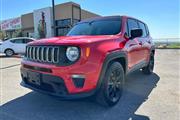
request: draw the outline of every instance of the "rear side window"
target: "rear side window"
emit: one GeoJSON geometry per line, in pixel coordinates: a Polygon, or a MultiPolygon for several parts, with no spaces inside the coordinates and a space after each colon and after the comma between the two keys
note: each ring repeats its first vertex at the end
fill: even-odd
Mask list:
{"type": "Polygon", "coordinates": [[[142,37],[146,37],[147,35],[146,27],[144,23],[140,22],[138,22],[139,24],[140,29],[142,29],[143,33],[142,37]]]}
{"type": "Polygon", "coordinates": [[[147,25],[145,25],[146,29],[146,33],[148,37],[149,34],[149,30],[147,25]]]}
{"type": "Polygon", "coordinates": [[[136,29],[140,28],[139,27],[137,21],[133,19],[128,19],[127,24],[128,22],[128,33],[129,37],[131,37],[130,34],[131,34],[131,30],[136,29]]]}
{"type": "Polygon", "coordinates": [[[34,40],[28,39],[24,39],[24,43],[28,43],[33,41],[34,40]]]}
{"type": "Polygon", "coordinates": [[[125,35],[129,37],[129,29],[126,21],[125,26],[125,35]]]}

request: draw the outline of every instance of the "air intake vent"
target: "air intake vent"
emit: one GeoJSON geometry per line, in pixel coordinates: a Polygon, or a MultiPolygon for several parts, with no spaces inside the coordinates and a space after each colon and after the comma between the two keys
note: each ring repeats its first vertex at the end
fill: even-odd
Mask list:
{"type": "Polygon", "coordinates": [[[51,63],[55,64],[59,63],[59,59],[58,59],[60,55],[59,52],[59,50],[60,52],[59,47],[49,46],[27,46],[26,49],[26,58],[30,60],[40,62],[51,63]]]}

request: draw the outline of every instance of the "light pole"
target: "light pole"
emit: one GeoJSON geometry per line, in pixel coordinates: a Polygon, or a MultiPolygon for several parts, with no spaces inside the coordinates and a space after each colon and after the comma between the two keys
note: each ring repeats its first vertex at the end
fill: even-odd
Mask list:
{"type": "Polygon", "coordinates": [[[56,36],[56,28],[55,15],[55,5],[54,0],[52,0],[52,6],[53,18],[53,24],[54,36],[56,36]]]}

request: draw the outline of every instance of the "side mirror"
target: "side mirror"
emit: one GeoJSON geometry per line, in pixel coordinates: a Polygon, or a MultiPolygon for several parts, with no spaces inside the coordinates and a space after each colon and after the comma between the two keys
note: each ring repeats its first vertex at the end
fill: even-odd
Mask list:
{"type": "Polygon", "coordinates": [[[142,29],[132,29],[131,32],[131,39],[138,37],[140,37],[144,34],[143,33],[142,29]]]}

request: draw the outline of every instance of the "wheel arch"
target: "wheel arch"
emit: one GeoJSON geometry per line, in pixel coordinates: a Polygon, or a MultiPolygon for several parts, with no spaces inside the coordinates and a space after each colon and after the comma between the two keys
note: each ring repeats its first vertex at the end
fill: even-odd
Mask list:
{"type": "Polygon", "coordinates": [[[152,46],[150,50],[150,55],[152,52],[154,56],[155,54],[155,46],[152,46]]]}
{"type": "Polygon", "coordinates": [[[107,66],[113,62],[119,62],[122,66],[124,70],[125,73],[123,74],[126,74],[128,69],[127,63],[128,64],[127,60],[127,56],[126,52],[122,51],[114,51],[116,52],[111,52],[107,54],[104,60],[100,75],[99,74],[98,84],[97,82],[96,92],[101,86],[101,84],[103,80],[103,78],[106,72],[106,69],[109,67],[107,66]]]}
{"type": "Polygon", "coordinates": [[[5,54],[6,50],[12,50],[15,54],[15,51],[11,48],[5,48],[4,51],[5,54]]]}
{"type": "MultiPolygon", "coordinates": [[[[117,52],[112,52],[107,54],[103,64],[103,67],[109,67],[108,66],[109,64],[113,62],[119,62],[122,66],[124,70],[125,74],[127,71],[127,62],[128,64],[127,60],[127,56],[126,52],[122,51],[115,51],[117,52]]],[[[102,68],[104,69],[106,68],[104,68],[102,68]]]]}
{"type": "Polygon", "coordinates": [[[110,63],[113,62],[117,62],[121,64],[126,75],[127,67],[126,66],[127,64],[126,59],[123,57],[118,57],[120,58],[116,58],[110,61],[110,63]]]}

